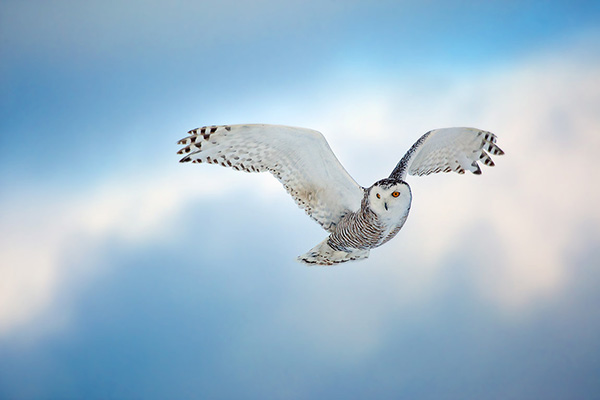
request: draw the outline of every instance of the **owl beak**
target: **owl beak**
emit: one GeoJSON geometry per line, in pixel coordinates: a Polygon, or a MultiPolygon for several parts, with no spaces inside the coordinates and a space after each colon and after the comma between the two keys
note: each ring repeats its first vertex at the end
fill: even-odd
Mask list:
{"type": "Polygon", "coordinates": [[[388,210],[388,206],[386,201],[384,204],[385,209],[388,210]]]}

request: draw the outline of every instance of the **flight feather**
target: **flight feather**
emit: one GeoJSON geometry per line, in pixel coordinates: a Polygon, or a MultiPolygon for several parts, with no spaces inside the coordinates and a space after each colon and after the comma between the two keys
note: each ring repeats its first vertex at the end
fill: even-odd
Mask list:
{"type": "Polygon", "coordinates": [[[179,162],[210,163],[248,172],[270,172],[281,182],[300,207],[326,230],[331,232],[344,215],[359,208],[362,200],[364,191],[345,170],[332,151],[322,134],[314,130],[276,125],[251,124],[245,125],[210,126],[195,129],[188,132],[188,136],[177,143],[183,146],[177,153],[185,156],[179,162]]]}

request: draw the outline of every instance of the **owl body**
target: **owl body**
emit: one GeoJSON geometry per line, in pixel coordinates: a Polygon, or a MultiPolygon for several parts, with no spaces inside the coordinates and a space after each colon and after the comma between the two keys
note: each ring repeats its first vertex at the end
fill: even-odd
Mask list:
{"type": "Polygon", "coordinates": [[[189,136],[177,142],[184,146],[177,154],[185,154],[180,162],[210,163],[248,172],[270,172],[276,177],[301,208],[331,234],[297,260],[309,264],[329,265],[367,258],[371,249],[381,246],[394,237],[404,225],[411,207],[412,197],[410,187],[404,180],[408,174],[419,175],[453,171],[463,175],[467,170],[477,175],[482,174],[477,161],[489,166],[495,166],[488,153],[499,156],[505,153],[496,146],[496,136],[489,132],[473,128],[448,128],[429,131],[414,144],[395,167],[389,177],[379,180],[368,188],[358,185],[337,159],[324,138],[319,132],[307,129],[273,125],[252,124],[203,127],[189,131],[189,136]]]}
{"type": "Polygon", "coordinates": [[[349,259],[353,260],[367,257],[370,249],[378,247],[386,243],[398,233],[407,219],[412,199],[410,188],[405,182],[387,179],[377,182],[369,188],[364,190],[364,196],[359,210],[347,214],[341,219],[327,239],[315,248],[298,258],[300,261],[311,264],[331,265],[349,259]]]}

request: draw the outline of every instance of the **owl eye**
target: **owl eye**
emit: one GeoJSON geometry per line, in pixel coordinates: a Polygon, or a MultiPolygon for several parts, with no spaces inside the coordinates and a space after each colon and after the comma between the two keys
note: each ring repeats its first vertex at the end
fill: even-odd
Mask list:
{"type": "Polygon", "coordinates": [[[392,193],[392,194],[393,197],[397,197],[401,194],[397,191],[396,191],[392,193]]]}
{"type": "Polygon", "coordinates": [[[379,200],[381,197],[379,193],[377,193],[376,196],[379,200]]]}

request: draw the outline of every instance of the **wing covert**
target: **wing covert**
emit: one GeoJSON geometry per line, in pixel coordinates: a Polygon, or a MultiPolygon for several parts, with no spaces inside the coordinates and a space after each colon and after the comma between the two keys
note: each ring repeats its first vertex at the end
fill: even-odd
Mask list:
{"type": "Polygon", "coordinates": [[[270,172],[281,182],[300,207],[326,230],[331,232],[342,217],[349,212],[356,211],[360,206],[364,191],[345,170],[332,151],[322,134],[314,130],[276,125],[256,124],[243,125],[209,126],[188,131],[189,136],[177,142],[184,146],[177,154],[186,154],[179,162],[210,163],[248,172],[270,172]]]}
{"type": "Polygon", "coordinates": [[[486,165],[494,167],[494,163],[488,153],[495,155],[501,155],[505,153],[495,144],[496,136],[489,132],[473,128],[457,127],[432,130],[423,135],[409,150],[403,157],[392,172],[390,178],[404,180],[408,174],[421,176],[441,172],[449,172],[454,171],[463,175],[467,169],[475,174],[481,174],[481,170],[477,162],[481,161],[486,165]]]}

